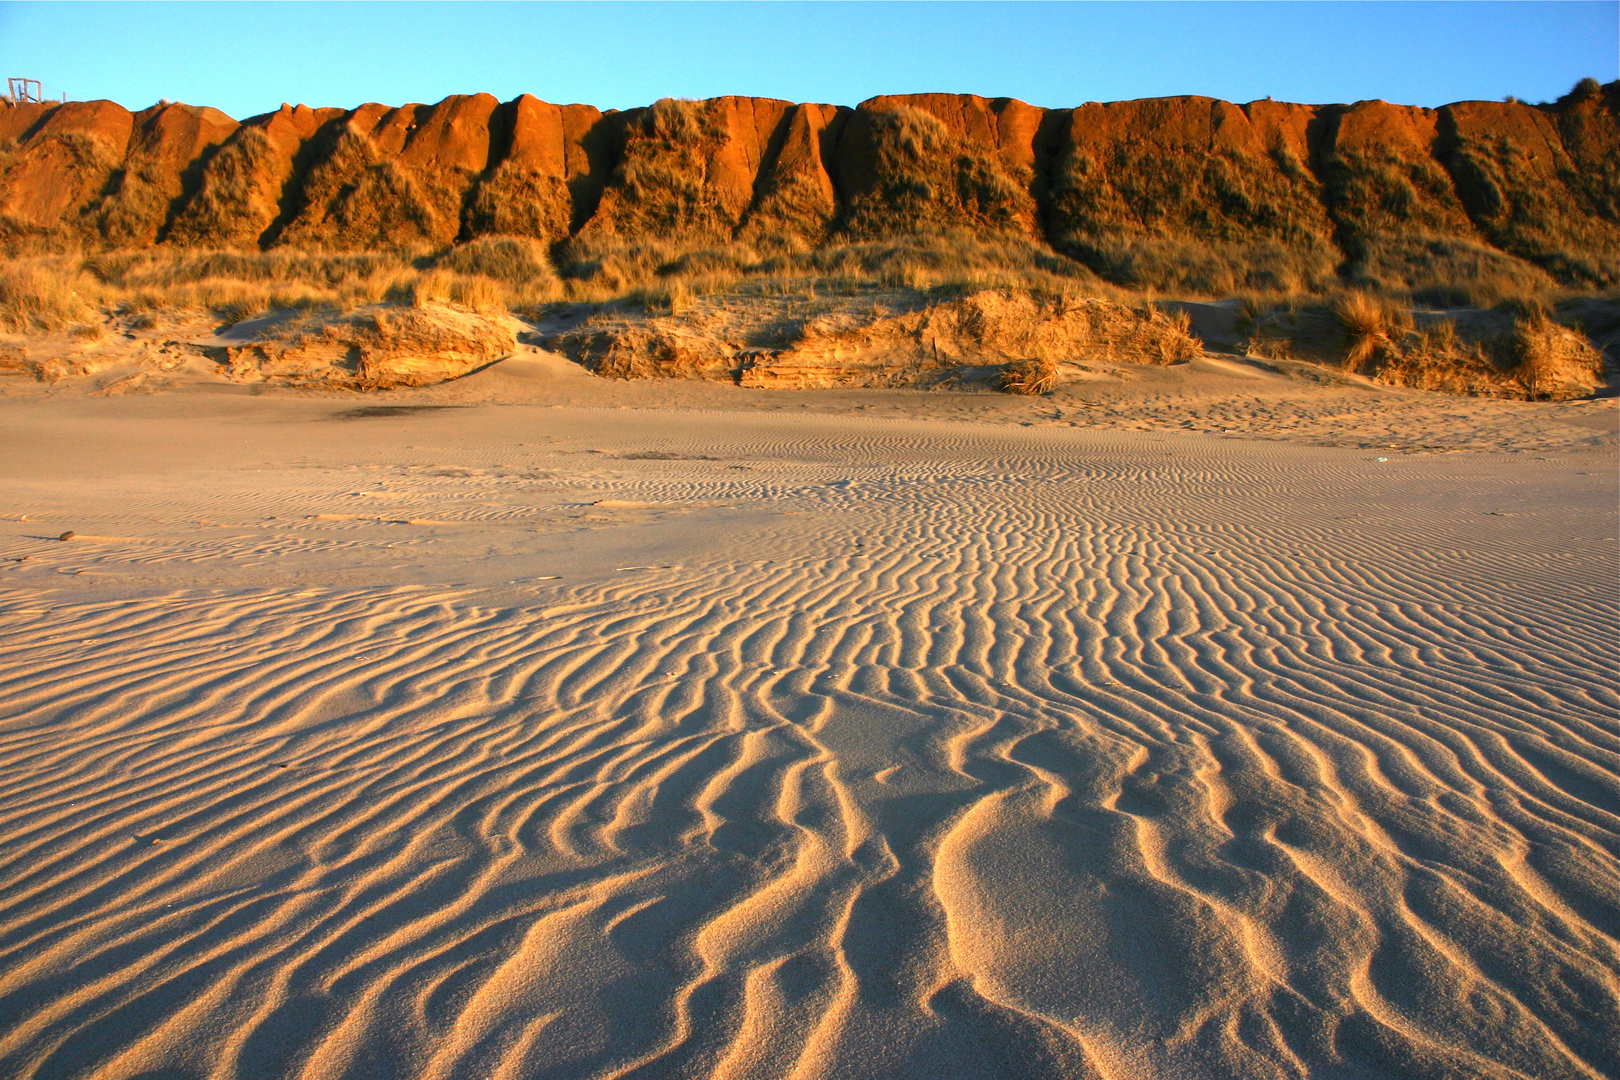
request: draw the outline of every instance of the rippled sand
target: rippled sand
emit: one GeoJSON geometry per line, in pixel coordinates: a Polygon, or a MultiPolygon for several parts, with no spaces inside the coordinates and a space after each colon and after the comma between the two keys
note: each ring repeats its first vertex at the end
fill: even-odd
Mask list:
{"type": "Polygon", "coordinates": [[[355,414],[358,399],[171,399],[8,403],[0,415],[9,461],[0,484],[0,994],[0,1075],[19,1078],[1152,1077],[1587,1077],[1620,1075],[1620,632],[1614,440],[1533,453],[1418,454],[1173,433],[782,412],[505,406],[355,414]]]}

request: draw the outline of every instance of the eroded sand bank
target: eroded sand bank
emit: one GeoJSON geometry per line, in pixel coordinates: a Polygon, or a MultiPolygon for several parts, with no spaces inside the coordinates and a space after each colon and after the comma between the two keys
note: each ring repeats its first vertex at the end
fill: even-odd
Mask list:
{"type": "Polygon", "coordinates": [[[1525,452],[1407,453],[1445,438],[1444,423],[1411,424],[1394,451],[1180,432],[1018,425],[963,398],[870,395],[835,408],[743,410],[718,391],[673,387],[682,409],[616,408],[607,399],[376,412],[370,399],[208,396],[5,402],[0,528],[0,1074],[18,1077],[1386,1077],[1582,1077],[1620,1074],[1620,755],[1612,402],[1561,436],[1502,403],[1440,402],[1430,413],[1523,427],[1525,452]]]}

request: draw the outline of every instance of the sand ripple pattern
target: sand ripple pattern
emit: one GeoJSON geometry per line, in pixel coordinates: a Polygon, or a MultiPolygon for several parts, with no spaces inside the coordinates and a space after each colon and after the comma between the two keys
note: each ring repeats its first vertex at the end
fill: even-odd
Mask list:
{"type": "MultiPolygon", "coordinates": [[[[870,449],[800,444],[802,456],[887,453],[894,464],[840,481],[790,476],[771,497],[814,499],[822,515],[709,560],[521,594],[413,588],[185,592],[133,601],[42,604],[32,593],[0,593],[0,956],[0,1074],[15,1077],[1288,1077],[1591,1077],[1620,1075],[1620,711],[1613,552],[1459,544],[1443,528],[1379,531],[1368,520],[1291,522],[1263,509],[1287,484],[1285,463],[1141,469],[1040,456],[956,468],[875,442],[870,449]]],[[[670,477],[623,485],[639,498],[728,498],[739,481],[670,477]]]]}

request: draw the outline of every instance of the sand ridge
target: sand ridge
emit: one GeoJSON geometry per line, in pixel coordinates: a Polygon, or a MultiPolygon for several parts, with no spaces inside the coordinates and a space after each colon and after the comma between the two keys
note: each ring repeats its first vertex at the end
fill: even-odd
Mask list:
{"type": "Polygon", "coordinates": [[[0,483],[0,558],[0,626],[0,838],[0,1073],[19,1076],[1381,1076],[1590,1077],[1620,1072],[1620,792],[1612,446],[1530,455],[1418,455],[1149,432],[782,413],[486,405],[340,420],[329,402],[276,398],[218,404],[177,419],[172,400],[37,403],[4,414],[20,470],[0,483]]]}

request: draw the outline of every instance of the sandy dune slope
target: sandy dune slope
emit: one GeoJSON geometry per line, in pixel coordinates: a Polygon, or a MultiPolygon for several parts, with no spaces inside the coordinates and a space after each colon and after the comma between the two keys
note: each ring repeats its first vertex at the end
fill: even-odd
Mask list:
{"type": "Polygon", "coordinates": [[[0,1075],[19,1078],[1156,1077],[1593,1077],[1620,1075],[1620,665],[1613,437],[1524,453],[1435,454],[1141,431],[811,412],[478,405],[391,411],[366,398],[174,396],[5,402],[0,417],[0,792],[0,1075]]]}

